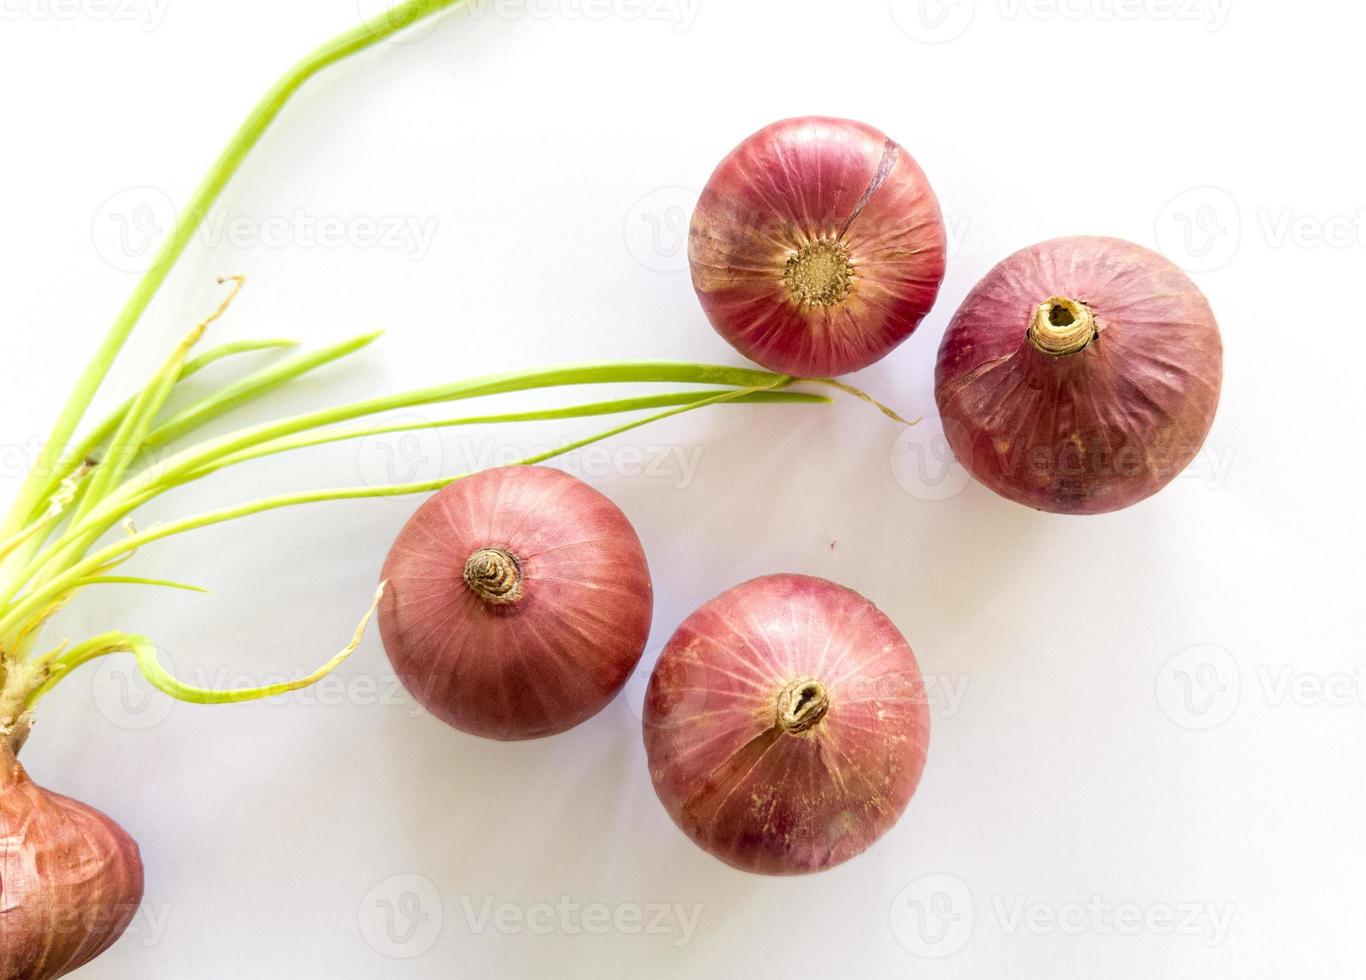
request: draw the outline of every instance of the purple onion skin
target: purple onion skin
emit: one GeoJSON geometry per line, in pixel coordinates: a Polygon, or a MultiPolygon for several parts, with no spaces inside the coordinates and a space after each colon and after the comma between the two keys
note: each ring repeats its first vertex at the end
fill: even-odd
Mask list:
{"type": "Polygon", "coordinates": [[[592,717],[617,695],[639,661],[649,635],[653,606],[652,584],[643,548],[625,514],[605,496],[568,474],[548,468],[516,466],[485,471],[457,481],[427,500],[401,532],[383,569],[388,584],[379,611],[381,636],[394,668],[410,692],[434,715],[461,731],[497,740],[531,739],[563,732],[592,717]],[[473,555],[490,558],[471,582],[466,576],[473,555]]]}
{"type": "Polygon", "coordinates": [[[910,646],[888,618],[859,594],[820,578],[785,574],[754,579],[715,598],[690,615],[667,644],[648,686],[644,717],[644,737],[654,789],[673,820],[696,844],[727,864],[744,871],[772,875],[794,875],[821,871],[858,856],[891,828],[912,798],[924,767],[929,738],[929,717],[922,676],[910,646]]]}
{"type": "Polygon", "coordinates": [[[906,150],[874,127],[851,120],[812,116],[778,121],[748,138],[722,161],[705,186],[690,225],[689,256],[693,282],[702,306],[714,328],[741,353],[774,372],[809,378],[824,378],[859,370],[883,358],[911,334],[934,304],[945,272],[947,238],[937,198],[921,168],[906,150]]]}
{"type": "Polygon", "coordinates": [[[1205,296],[1176,265],[1154,252],[1123,240],[1080,236],[1050,241],[1017,252],[992,270],[965,300],[942,339],[936,371],[936,398],[947,438],[961,464],[997,494],[1039,510],[1065,514],[1101,514],[1132,506],[1166,486],[1196,457],[1208,434],[1218,405],[1222,378],[1222,346],[1218,326],[1205,296]],[[1081,349],[1064,334],[1085,324],[1094,327],[1081,349]],[[1053,327],[1036,316],[1073,322],[1053,327]],[[1046,305],[1059,298],[1074,303],[1046,305]]]}
{"type": "Polygon", "coordinates": [[[102,954],[123,935],[143,897],[143,869],[137,844],[110,818],[86,805],[35,786],[6,743],[0,741],[0,980],[50,980],[68,974],[102,954]]]}

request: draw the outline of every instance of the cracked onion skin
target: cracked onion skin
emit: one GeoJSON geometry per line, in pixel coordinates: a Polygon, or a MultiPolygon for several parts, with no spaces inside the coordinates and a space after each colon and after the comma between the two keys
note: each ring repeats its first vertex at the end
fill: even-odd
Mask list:
{"type": "Polygon", "coordinates": [[[889,618],[859,594],[822,578],[782,573],[752,580],[711,600],[686,619],[666,645],[647,688],[643,735],[656,794],[677,825],[698,845],[733,868],[767,875],[794,875],[821,871],[858,856],[891,828],[912,798],[924,767],[929,737],[929,716],[922,676],[911,648],[889,618]]]}
{"type": "Polygon", "coordinates": [[[689,255],[695,291],[713,327],[741,353],[772,371],[805,378],[824,378],[859,370],[881,359],[908,337],[933,306],[946,270],[946,234],[938,202],[924,173],[907,151],[880,131],[857,121],[813,116],[778,121],[748,138],[721,162],[703,190],[690,226],[689,255]]]}
{"type": "Polygon", "coordinates": [[[408,690],[434,715],[461,731],[497,740],[528,740],[566,731],[600,711],[622,688],[641,657],[649,635],[653,606],[652,584],[643,548],[629,520],[611,500],[570,474],[544,467],[512,466],[484,471],[456,481],[426,501],[401,532],[382,572],[388,584],[379,611],[381,635],[392,664],[408,690]]]}
{"type": "Polygon", "coordinates": [[[1204,295],[1176,265],[1146,248],[1114,238],[1076,237],[1044,242],[1016,253],[997,266],[972,291],[951,322],[940,347],[936,371],[936,398],[946,436],[959,461],[981,482],[1000,495],[1039,510],[1065,514],[1098,514],[1120,510],[1151,496],[1172,481],[1199,454],[1214,420],[1222,382],[1222,344],[1215,317],[1204,295]]]}
{"type": "Polygon", "coordinates": [[[0,738],[0,980],[50,980],[67,974],[101,955],[123,935],[143,898],[143,869],[137,844],[110,818],[88,806],[38,787],[31,781],[7,742],[0,738]]]}

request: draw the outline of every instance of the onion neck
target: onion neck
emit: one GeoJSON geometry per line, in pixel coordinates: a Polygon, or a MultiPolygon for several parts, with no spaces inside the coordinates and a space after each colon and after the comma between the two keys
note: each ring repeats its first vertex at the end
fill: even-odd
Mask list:
{"type": "Polygon", "coordinates": [[[468,588],[483,601],[491,605],[508,605],[518,602],[523,596],[523,580],[520,562],[517,557],[503,547],[478,549],[468,558],[464,572],[464,580],[468,588]]]}
{"type": "Polygon", "coordinates": [[[13,786],[24,778],[24,771],[17,758],[18,753],[23,744],[16,745],[8,738],[0,737],[0,792],[13,786]]]}
{"type": "Polygon", "coordinates": [[[777,728],[784,734],[801,734],[814,728],[825,716],[829,708],[828,692],[820,681],[807,677],[789,684],[779,693],[777,704],[777,728]]]}
{"type": "Polygon", "coordinates": [[[1094,316],[1087,304],[1066,297],[1056,296],[1048,299],[1038,306],[1031,321],[1028,332],[1028,338],[1035,348],[1045,354],[1056,357],[1065,357],[1079,352],[1089,346],[1097,338],[1097,328],[1094,316]]]}
{"type": "Polygon", "coordinates": [[[47,669],[41,666],[36,667],[18,658],[4,653],[0,658],[0,746],[16,757],[25,743],[31,730],[33,718],[27,704],[32,694],[47,677],[47,669]]]}

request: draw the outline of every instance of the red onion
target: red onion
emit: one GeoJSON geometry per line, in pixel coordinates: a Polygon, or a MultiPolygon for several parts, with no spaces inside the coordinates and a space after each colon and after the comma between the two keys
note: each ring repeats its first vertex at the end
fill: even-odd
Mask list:
{"type": "Polygon", "coordinates": [[[1145,248],[1114,238],[1079,237],[1051,241],[1020,251],[997,266],[973,290],[955,316],[939,349],[935,393],[947,437],[960,462],[979,480],[1002,496],[1041,510],[1072,514],[1096,514],[1125,508],[1160,490],[1186,467],[1202,447],[1216,412],[1222,377],[1222,347],[1217,325],[1206,298],[1177,266],[1145,248]]]}
{"type": "Polygon", "coordinates": [[[380,607],[380,632],[394,668],[412,694],[436,716],[464,732],[501,740],[529,739],[563,732],[597,713],[620,691],[640,658],[648,638],[653,606],[652,585],[642,545],[623,512],[605,496],[563,471],[512,465],[457,480],[427,501],[401,531],[382,572],[388,585],[380,607]]]}
{"type": "Polygon", "coordinates": [[[107,816],[80,803],[33,785],[6,740],[0,739],[0,980],[48,980],[66,975],[103,953],[123,935],[142,900],[143,870],[137,844],[107,816]]]}
{"type": "Polygon", "coordinates": [[[859,594],[822,579],[785,573],[752,580],[708,602],[684,621],[662,652],[646,693],[644,735],[651,774],[658,796],[678,826],[706,851],[738,869],[765,874],[801,874],[832,867],[864,851],[894,824],[913,795],[925,763],[930,725],[923,681],[913,651],[887,616],[859,594]]]}
{"type": "Polygon", "coordinates": [[[706,314],[717,331],[743,354],[773,371],[800,377],[823,378],[854,371],[875,363],[907,338],[933,305],[945,272],[946,236],[938,202],[925,176],[910,154],[877,129],[855,121],[806,116],[775,123],[750,137],[721,162],[703,191],[692,220],[689,253],[694,285],[706,314]]]}

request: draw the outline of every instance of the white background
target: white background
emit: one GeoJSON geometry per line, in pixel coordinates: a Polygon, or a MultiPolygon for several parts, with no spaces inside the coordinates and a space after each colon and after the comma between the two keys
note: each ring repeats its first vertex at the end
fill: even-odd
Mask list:
{"type": "MultiPolygon", "coordinates": [[[[338,673],[343,689],[261,705],[204,709],[142,696],[126,663],[86,669],[46,702],[24,761],[37,781],[111,813],[142,843],[147,903],[129,935],[82,978],[829,976],[949,978],[1359,977],[1366,779],[1360,467],[1362,318],[1353,291],[1366,256],[1358,98],[1363,11],[1331,0],[984,0],[817,3],[791,0],[537,0],[532,9],[486,3],[444,19],[418,43],[387,43],[328,74],[303,92],[222,199],[239,232],[194,244],[120,363],[111,393],[125,393],[221,295],[211,278],[244,271],[252,282],[214,339],[287,335],[315,345],[383,326],[378,346],[237,416],[236,423],[479,373],[561,362],[637,358],[740,362],[703,320],[682,263],[689,200],[725,152],[761,124],[805,112],[857,116],[910,148],[938,189],[955,245],[939,306],[903,348],[853,380],[925,422],[908,434],[862,405],[724,408],[654,426],[569,463],[624,507],[645,541],[659,595],[651,650],[628,694],[576,731],[544,742],[498,745],[448,730],[395,691],[376,635],[338,673]],[[824,575],[867,594],[901,625],[937,692],[929,768],[902,822],[864,857],[820,876],[776,881],[733,872],[689,844],[653,798],[639,734],[640,685],[659,646],[688,612],[725,587],[776,570],[824,575]],[[948,317],[974,281],[1016,247],[1075,232],[1117,235],[1159,248],[1190,269],[1219,314],[1226,348],[1224,399],[1205,454],[1160,496],[1112,517],[1043,516],[997,498],[945,463],[932,395],[932,360],[948,317]],[[379,248],[366,221],[435,230],[379,248]],[[306,230],[318,218],[341,222],[343,241],[319,244],[306,230]],[[621,919],[601,931],[585,908],[597,902],[621,919]]],[[[358,18],[356,0],[0,0],[2,497],[137,277],[127,270],[166,202],[183,202],[236,123],[287,63],[358,18]]],[[[416,499],[286,511],[155,546],[129,569],[200,582],[213,596],[121,590],[86,596],[54,627],[53,641],[118,627],[150,633],[184,677],[237,684],[310,669],[342,645],[369,599],[387,547],[416,499]]],[[[143,524],[287,489],[344,485],[459,469],[589,431],[593,422],[334,447],[225,474],[148,508],[143,524]]]]}

